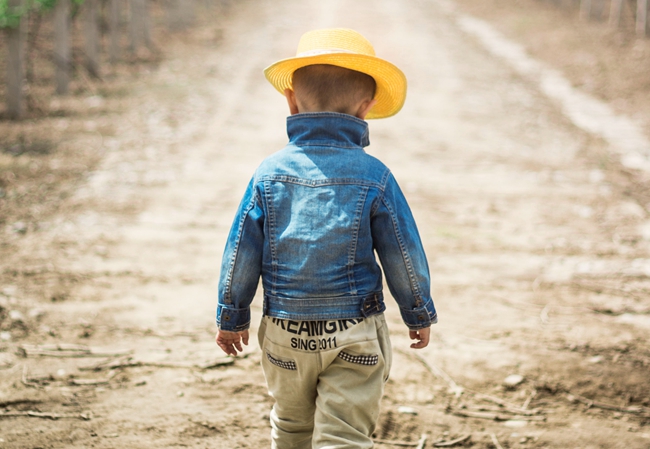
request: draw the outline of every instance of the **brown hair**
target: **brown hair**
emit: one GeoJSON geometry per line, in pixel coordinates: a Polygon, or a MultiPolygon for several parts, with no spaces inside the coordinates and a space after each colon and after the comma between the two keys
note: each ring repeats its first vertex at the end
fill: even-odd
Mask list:
{"type": "Polygon", "coordinates": [[[356,111],[351,110],[358,102],[373,98],[376,90],[376,82],[372,77],[360,72],[332,65],[322,64],[304,66],[293,73],[293,90],[312,110],[338,112],[352,114],[356,111]]]}

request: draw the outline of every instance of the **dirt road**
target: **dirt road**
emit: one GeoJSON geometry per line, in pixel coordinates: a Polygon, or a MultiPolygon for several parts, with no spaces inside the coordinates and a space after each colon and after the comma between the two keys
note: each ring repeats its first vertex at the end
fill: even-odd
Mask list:
{"type": "MultiPolygon", "coordinates": [[[[580,129],[562,114],[560,104],[458,27],[459,14],[444,1],[246,1],[230,5],[184,40],[169,40],[161,66],[136,80],[122,114],[95,113],[81,119],[80,136],[102,154],[99,163],[52,219],[33,232],[5,234],[19,248],[3,261],[2,310],[6,312],[0,364],[0,402],[13,417],[0,415],[0,448],[141,448],[145,447],[268,448],[270,403],[259,366],[260,352],[253,341],[243,358],[226,362],[213,342],[217,276],[222,248],[241,193],[260,160],[285,144],[286,104],[261,76],[264,65],[291,54],[301,33],[315,27],[343,26],[358,29],[372,41],[379,55],[401,66],[409,81],[409,96],[402,112],[394,118],[370,122],[371,152],[392,168],[412,205],[431,263],[435,301],[440,316],[431,346],[419,352],[408,349],[407,332],[391,299],[387,313],[396,357],[376,435],[377,447],[402,447],[389,442],[416,442],[426,433],[428,449],[435,441],[460,439],[465,448],[650,448],[650,351],[649,347],[650,222],[646,208],[631,192],[629,170],[621,168],[611,144],[580,129]],[[54,415],[54,421],[27,411],[54,415]]],[[[254,323],[261,317],[260,300],[254,302],[254,323]]]]}

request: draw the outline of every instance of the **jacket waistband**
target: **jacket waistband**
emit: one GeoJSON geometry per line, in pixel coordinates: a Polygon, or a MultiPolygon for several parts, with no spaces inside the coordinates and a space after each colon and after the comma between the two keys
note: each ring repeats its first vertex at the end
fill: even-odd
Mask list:
{"type": "Polygon", "coordinates": [[[382,291],[366,295],[357,295],[315,298],[290,298],[274,296],[265,292],[264,297],[264,315],[279,318],[298,320],[327,320],[361,318],[367,317],[386,311],[382,291]]]}

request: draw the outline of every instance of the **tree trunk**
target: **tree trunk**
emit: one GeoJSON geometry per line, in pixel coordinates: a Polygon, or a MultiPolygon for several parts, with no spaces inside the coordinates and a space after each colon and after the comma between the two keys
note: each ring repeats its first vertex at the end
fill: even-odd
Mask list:
{"type": "Polygon", "coordinates": [[[167,0],[166,5],[166,14],[168,27],[173,30],[186,29],[194,22],[195,16],[195,0],[167,0]]]}
{"type": "MultiPolygon", "coordinates": [[[[19,119],[23,117],[25,113],[25,107],[23,95],[24,71],[24,52],[26,37],[26,21],[24,17],[21,17],[19,24],[16,28],[7,28],[6,34],[8,54],[7,65],[7,112],[10,119],[19,119]]],[[[9,0],[8,5],[10,9],[19,10],[23,4],[23,0],[9,0]]]]}
{"type": "Polygon", "coordinates": [[[609,25],[614,28],[618,28],[620,25],[621,17],[624,4],[624,0],[611,0],[609,18],[609,25]]]}
{"type": "Polygon", "coordinates": [[[592,0],[580,0],[580,19],[585,21],[589,20],[591,16],[592,4],[592,0]]]}
{"type": "Polygon", "coordinates": [[[41,14],[35,14],[33,21],[32,30],[29,29],[30,18],[25,18],[28,22],[27,31],[27,39],[25,53],[26,53],[25,68],[25,78],[27,83],[29,84],[33,82],[35,78],[34,61],[35,57],[34,53],[40,30],[42,21],[42,17],[41,14]]]}
{"type": "Polygon", "coordinates": [[[100,50],[98,18],[99,8],[98,0],[85,0],[83,7],[85,8],[85,25],[84,29],[85,39],[84,46],[86,55],[86,67],[90,75],[95,78],[100,78],[100,50]]]}
{"type": "Polygon", "coordinates": [[[63,96],[69,92],[69,88],[71,64],[70,29],[70,0],[58,0],[55,7],[54,14],[54,30],[55,34],[54,51],[55,75],[56,83],[56,93],[63,96]]]}
{"type": "Polygon", "coordinates": [[[647,36],[647,27],[648,5],[648,0],[637,0],[636,28],[636,34],[639,36],[647,36]]]}
{"type": "Polygon", "coordinates": [[[110,0],[109,5],[109,33],[110,37],[109,56],[111,64],[115,64],[118,62],[120,54],[120,0],[110,0]]]}
{"type": "Polygon", "coordinates": [[[153,43],[151,35],[151,18],[149,12],[149,0],[141,0],[142,2],[143,24],[144,24],[143,31],[144,37],[143,37],[145,45],[151,50],[153,49],[153,43]]]}
{"type": "Polygon", "coordinates": [[[150,30],[150,22],[148,12],[147,0],[129,0],[131,1],[130,34],[130,49],[133,54],[137,53],[140,48],[145,45],[151,49],[153,47],[150,30]]]}

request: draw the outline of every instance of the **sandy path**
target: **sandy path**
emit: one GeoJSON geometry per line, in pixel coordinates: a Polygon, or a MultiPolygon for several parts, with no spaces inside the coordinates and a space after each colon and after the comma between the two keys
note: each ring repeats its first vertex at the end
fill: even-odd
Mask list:
{"type": "MultiPolygon", "coordinates": [[[[82,342],[92,346],[135,350],[133,359],[145,363],[201,364],[221,357],[212,340],[217,275],[222,247],[241,194],[259,160],[284,145],[285,101],[261,77],[263,66],[292,52],[299,35],[309,28],[335,26],[358,28],[374,43],[377,53],[401,66],[409,80],[409,98],[403,111],[393,119],[371,122],[371,152],[392,168],[411,203],[430,258],[436,304],[440,317],[431,347],[417,353],[426,364],[445,372],[460,385],[522,405],[535,389],[539,394],[529,405],[545,409],[546,422],[470,420],[445,413],[446,405],[459,406],[445,379],[431,375],[407,348],[406,332],[392,302],[387,311],[397,358],[387,392],[378,439],[415,440],[427,432],[432,440],[471,433],[473,447],[492,447],[492,433],[507,447],[647,447],[649,436],[641,418],[593,409],[588,413],[565,400],[565,389],[621,406],[647,399],[639,385],[647,384],[647,315],[625,313],[604,315],[593,311],[614,304],[619,310],[633,312],[640,303],[612,294],[594,294],[594,277],[605,276],[615,291],[622,276],[637,276],[633,289],[644,289],[646,239],[641,236],[648,215],[642,207],[623,198],[609,176],[605,144],[575,127],[561,115],[559,106],[457,28],[455,13],[428,1],[288,1],[242,2],[224,13],[219,44],[176,46],[143,92],[143,105],[118,119],[126,132],[104,143],[111,151],[77,196],[87,209],[54,230],[55,237],[77,240],[77,248],[57,263],[57,269],[81,277],[68,302],[45,307],[52,319],[75,326],[85,322],[93,334],[82,342]],[[512,373],[525,376],[525,382],[513,391],[503,391],[501,380],[512,373]],[[418,416],[396,412],[402,404],[418,409],[418,416]],[[171,88],[183,93],[178,103],[168,97],[171,88]],[[123,214],[123,205],[136,205],[136,213],[123,214]]],[[[32,372],[56,373],[60,368],[79,377],[111,378],[109,386],[82,388],[55,382],[39,395],[61,411],[93,411],[91,421],[0,421],[4,447],[265,447],[268,443],[268,400],[259,366],[259,353],[253,341],[247,356],[229,367],[209,370],[144,366],[90,374],[76,371],[84,362],[64,362],[39,359],[25,366],[32,372]]],[[[470,406],[479,402],[470,393],[459,400],[470,406]]],[[[260,315],[259,297],[254,306],[254,323],[260,315]]]]}

